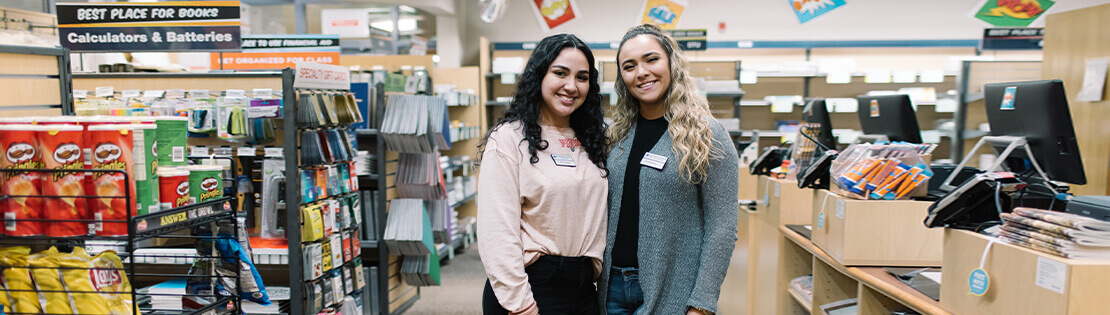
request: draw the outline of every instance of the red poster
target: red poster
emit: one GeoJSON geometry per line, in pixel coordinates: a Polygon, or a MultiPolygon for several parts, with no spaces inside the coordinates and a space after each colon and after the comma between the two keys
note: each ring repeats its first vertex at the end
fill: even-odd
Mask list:
{"type": "Polygon", "coordinates": [[[535,14],[542,27],[546,30],[550,30],[577,18],[577,7],[572,0],[531,0],[532,7],[535,14]]]}

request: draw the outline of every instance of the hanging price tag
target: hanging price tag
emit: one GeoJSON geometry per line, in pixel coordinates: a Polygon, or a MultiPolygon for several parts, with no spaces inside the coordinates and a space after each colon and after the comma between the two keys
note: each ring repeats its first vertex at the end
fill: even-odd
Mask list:
{"type": "Polygon", "coordinates": [[[143,98],[159,98],[164,96],[166,91],[162,90],[148,90],[143,93],[143,98]]]}
{"type": "Polygon", "coordinates": [[[83,99],[87,97],[87,90],[73,90],[73,96],[74,98],[83,99]]]}
{"type": "Polygon", "coordinates": [[[128,90],[123,90],[121,96],[124,98],[136,98],[140,96],[141,92],[141,90],[135,89],[130,89],[128,90]]]}
{"type": "Polygon", "coordinates": [[[243,90],[226,90],[225,95],[225,97],[232,98],[245,98],[245,91],[243,90]]]}
{"type": "Polygon", "coordinates": [[[254,89],[253,92],[253,97],[259,99],[268,99],[273,98],[273,90],[271,89],[254,89]]]}
{"type": "Polygon", "coordinates": [[[105,86],[107,87],[97,87],[95,90],[95,96],[98,97],[109,97],[114,95],[114,87],[110,86],[105,86]]]}
{"type": "Polygon", "coordinates": [[[185,90],[181,89],[168,89],[165,96],[167,98],[184,98],[185,96],[185,90]]]}
{"type": "Polygon", "coordinates": [[[208,90],[190,90],[189,93],[189,98],[198,99],[206,99],[210,98],[210,95],[208,90]]]}
{"type": "Polygon", "coordinates": [[[240,156],[255,156],[256,154],[256,149],[253,147],[239,147],[237,150],[237,155],[240,156]]]}
{"type": "Polygon", "coordinates": [[[195,147],[190,148],[190,155],[193,156],[208,156],[209,154],[209,149],[206,147],[197,146],[195,147]]]}
{"type": "Polygon", "coordinates": [[[268,147],[264,149],[264,154],[267,156],[283,156],[283,148],[272,147],[268,147]]]}

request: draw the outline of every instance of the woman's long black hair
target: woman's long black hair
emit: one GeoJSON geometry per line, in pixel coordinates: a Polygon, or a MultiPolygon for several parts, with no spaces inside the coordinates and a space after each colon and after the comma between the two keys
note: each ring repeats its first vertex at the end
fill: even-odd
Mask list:
{"type": "Polygon", "coordinates": [[[478,160],[480,164],[486,142],[493,131],[508,123],[519,121],[523,127],[524,141],[528,142],[531,163],[538,163],[537,150],[546,150],[549,143],[541,138],[541,130],[538,120],[541,106],[545,106],[541,92],[542,82],[552,63],[565,48],[576,48],[584,54],[589,64],[589,90],[582,105],[569,116],[570,125],[593,163],[602,170],[603,177],[608,175],[605,125],[600,92],[599,75],[591,49],[579,38],[570,34],[558,34],[544,38],[537,44],[520,76],[513,99],[506,113],[489,132],[478,147],[478,160]]]}

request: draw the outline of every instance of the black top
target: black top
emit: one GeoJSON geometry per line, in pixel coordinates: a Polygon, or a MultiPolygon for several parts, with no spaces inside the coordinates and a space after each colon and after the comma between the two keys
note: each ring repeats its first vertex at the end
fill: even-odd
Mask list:
{"type": "Polygon", "coordinates": [[[637,258],[640,206],[639,202],[640,198],[640,171],[645,167],[639,163],[645,154],[651,150],[668,128],[668,122],[662,117],[653,120],[649,120],[639,116],[632,143],[629,153],[628,167],[625,174],[616,237],[611,254],[612,266],[619,267],[639,267],[637,258]]]}

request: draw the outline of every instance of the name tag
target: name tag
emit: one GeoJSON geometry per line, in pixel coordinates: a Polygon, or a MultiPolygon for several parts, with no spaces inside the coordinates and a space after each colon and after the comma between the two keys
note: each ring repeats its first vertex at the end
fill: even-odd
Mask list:
{"type": "Polygon", "coordinates": [[[559,155],[553,154],[552,157],[554,162],[557,166],[570,167],[576,167],[575,161],[573,160],[572,156],[568,155],[559,155]]]}
{"type": "Polygon", "coordinates": [[[644,155],[641,161],[641,165],[653,168],[658,170],[662,170],[668,158],[664,156],[655,154],[649,152],[644,155]]]}

